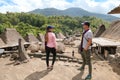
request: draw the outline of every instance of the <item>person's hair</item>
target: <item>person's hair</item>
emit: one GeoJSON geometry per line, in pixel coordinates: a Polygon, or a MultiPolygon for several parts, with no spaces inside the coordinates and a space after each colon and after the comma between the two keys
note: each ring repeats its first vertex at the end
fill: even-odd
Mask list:
{"type": "Polygon", "coordinates": [[[84,25],[88,25],[86,26],[90,27],[90,22],[86,21],[83,23],[81,24],[84,25]]]}
{"type": "Polygon", "coordinates": [[[86,24],[89,28],[90,27],[90,23],[87,23],[86,21],[85,26],[86,24]]]}
{"type": "Polygon", "coordinates": [[[53,29],[53,26],[49,26],[46,28],[46,32],[52,32],[48,30],[53,29]]]}
{"type": "Polygon", "coordinates": [[[46,28],[46,33],[49,32],[49,28],[46,28]]]}
{"type": "Polygon", "coordinates": [[[48,32],[52,32],[48,30],[52,29],[51,26],[48,26],[46,29],[45,38],[45,42],[49,41],[48,40],[48,32]]]}
{"type": "Polygon", "coordinates": [[[45,37],[45,41],[47,44],[48,39],[48,35],[49,29],[46,29],[45,37]]]}

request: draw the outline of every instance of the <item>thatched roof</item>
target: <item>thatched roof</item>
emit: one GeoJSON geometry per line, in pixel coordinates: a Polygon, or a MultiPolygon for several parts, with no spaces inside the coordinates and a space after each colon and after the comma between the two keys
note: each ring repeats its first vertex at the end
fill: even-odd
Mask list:
{"type": "Polygon", "coordinates": [[[27,42],[34,43],[39,42],[39,40],[31,33],[30,33],[26,35],[25,39],[27,42]]]}
{"type": "Polygon", "coordinates": [[[18,40],[21,39],[22,39],[24,43],[25,41],[21,35],[15,30],[17,29],[10,28],[6,28],[4,32],[0,35],[1,37],[1,38],[6,45],[17,45],[18,44],[18,40]]]}
{"type": "Polygon", "coordinates": [[[102,25],[99,27],[98,28],[94,34],[94,37],[100,37],[100,36],[106,29],[104,25],[102,25]]]}
{"type": "Polygon", "coordinates": [[[4,47],[5,45],[5,44],[1,38],[0,39],[0,48],[4,47]]]}
{"type": "Polygon", "coordinates": [[[56,33],[56,37],[59,39],[64,39],[65,37],[62,33],[58,33],[57,35],[56,33]]]}
{"type": "Polygon", "coordinates": [[[110,26],[101,36],[102,37],[113,39],[119,41],[120,41],[120,20],[119,20],[112,22],[112,24],[110,26]]]}
{"type": "Polygon", "coordinates": [[[45,41],[44,36],[44,35],[39,33],[37,37],[39,40],[39,41],[44,42],[45,41]]]}
{"type": "Polygon", "coordinates": [[[110,11],[108,14],[120,14],[120,4],[119,6],[110,11]]]}

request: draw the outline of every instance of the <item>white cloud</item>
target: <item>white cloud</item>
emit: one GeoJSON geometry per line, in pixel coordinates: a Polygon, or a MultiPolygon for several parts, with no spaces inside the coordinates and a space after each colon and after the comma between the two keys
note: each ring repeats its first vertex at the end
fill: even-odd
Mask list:
{"type": "Polygon", "coordinates": [[[92,12],[107,14],[107,12],[108,12],[112,9],[120,4],[120,0],[109,0],[102,2],[95,2],[95,0],[73,0],[73,2],[72,3],[68,2],[66,1],[68,0],[12,0],[12,2],[16,5],[12,5],[6,2],[4,1],[6,0],[0,0],[0,4],[3,3],[1,4],[5,4],[4,5],[0,7],[0,12],[1,12],[5,13],[6,11],[15,12],[27,12],[37,8],[42,8],[40,9],[47,8],[51,8],[51,7],[59,9],[64,9],[72,7],[79,7],[92,12]]]}
{"type": "Polygon", "coordinates": [[[112,9],[120,4],[120,0],[108,0],[104,2],[95,2],[95,0],[75,0],[73,4],[77,7],[78,6],[86,10],[93,12],[102,13],[106,13],[110,11],[112,9]]]}

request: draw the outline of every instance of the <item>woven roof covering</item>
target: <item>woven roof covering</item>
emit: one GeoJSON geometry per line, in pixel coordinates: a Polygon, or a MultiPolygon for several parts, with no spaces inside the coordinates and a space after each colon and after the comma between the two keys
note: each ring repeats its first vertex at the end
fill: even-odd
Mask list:
{"type": "Polygon", "coordinates": [[[1,37],[1,38],[6,45],[17,45],[18,44],[18,40],[21,39],[22,39],[24,43],[25,41],[21,35],[15,30],[17,29],[11,28],[6,28],[4,32],[0,35],[1,37]]]}
{"type": "Polygon", "coordinates": [[[31,33],[30,33],[26,35],[25,39],[27,42],[34,43],[39,42],[39,40],[31,33]]]}
{"type": "Polygon", "coordinates": [[[110,11],[108,14],[120,14],[120,4],[119,6],[110,11]]]}
{"type": "Polygon", "coordinates": [[[102,37],[103,37],[116,40],[119,41],[120,41],[120,20],[119,20],[112,22],[109,28],[107,29],[106,30],[101,36],[102,37]]]}

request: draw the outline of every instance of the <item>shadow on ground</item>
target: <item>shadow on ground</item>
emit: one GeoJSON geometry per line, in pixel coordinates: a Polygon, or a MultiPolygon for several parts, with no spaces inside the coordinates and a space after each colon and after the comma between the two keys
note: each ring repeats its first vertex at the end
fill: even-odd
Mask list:
{"type": "Polygon", "coordinates": [[[16,63],[14,62],[10,62],[12,63],[8,63],[5,65],[14,65],[16,63]]]}
{"type": "Polygon", "coordinates": [[[82,78],[82,77],[84,73],[84,71],[82,71],[74,77],[73,76],[72,80],[85,80],[83,79],[82,78]]]}
{"type": "Polygon", "coordinates": [[[46,70],[42,70],[44,71],[36,72],[35,72],[27,76],[24,80],[39,80],[46,76],[46,74],[47,76],[50,71],[46,70]]]}

